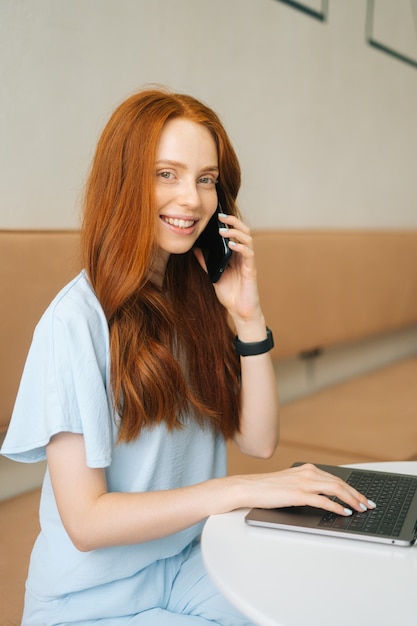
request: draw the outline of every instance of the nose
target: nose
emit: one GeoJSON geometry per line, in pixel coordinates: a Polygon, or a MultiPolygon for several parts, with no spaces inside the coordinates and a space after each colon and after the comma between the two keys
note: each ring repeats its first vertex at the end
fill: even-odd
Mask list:
{"type": "Polygon", "coordinates": [[[195,208],[199,206],[200,202],[200,196],[197,184],[194,180],[183,180],[178,191],[178,201],[180,205],[191,208],[195,208]]]}

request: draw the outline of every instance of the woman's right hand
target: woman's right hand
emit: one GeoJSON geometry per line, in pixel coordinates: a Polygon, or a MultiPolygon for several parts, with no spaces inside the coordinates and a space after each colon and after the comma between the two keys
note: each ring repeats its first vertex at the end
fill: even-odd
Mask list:
{"type": "Polygon", "coordinates": [[[351,515],[353,511],[362,512],[366,510],[375,508],[375,504],[341,479],[318,468],[310,463],[273,473],[236,476],[243,491],[241,496],[248,501],[242,506],[265,508],[277,508],[293,506],[308,506],[320,508],[345,516],[351,515]],[[344,505],[331,499],[336,496],[344,505]]]}

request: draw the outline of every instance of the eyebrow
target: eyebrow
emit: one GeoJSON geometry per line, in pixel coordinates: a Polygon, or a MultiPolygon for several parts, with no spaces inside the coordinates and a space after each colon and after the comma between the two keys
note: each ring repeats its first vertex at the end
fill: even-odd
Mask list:
{"type": "MultiPolygon", "coordinates": [[[[169,166],[180,169],[186,169],[186,165],[183,163],[178,161],[167,159],[161,159],[156,162],[156,166],[169,166]]],[[[201,168],[201,171],[206,172],[214,172],[219,173],[219,167],[216,165],[212,165],[205,167],[201,168]]]]}

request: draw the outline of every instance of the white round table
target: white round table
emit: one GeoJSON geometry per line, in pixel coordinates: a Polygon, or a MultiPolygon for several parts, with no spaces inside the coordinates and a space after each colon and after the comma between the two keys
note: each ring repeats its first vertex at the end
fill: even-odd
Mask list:
{"type": "MultiPolygon", "coordinates": [[[[224,595],[257,625],[266,626],[409,626],[417,626],[417,547],[402,547],[248,526],[244,521],[247,509],[210,517],[207,521],[202,534],[202,554],[208,572],[224,595]]],[[[417,462],[363,464],[359,467],[417,475],[417,462]]]]}

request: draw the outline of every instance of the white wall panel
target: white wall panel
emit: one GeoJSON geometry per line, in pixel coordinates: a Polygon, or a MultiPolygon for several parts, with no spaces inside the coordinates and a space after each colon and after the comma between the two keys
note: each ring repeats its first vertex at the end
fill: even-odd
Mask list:
{"type": "MultiPolygon", "coordinates": [[[[114,107],[129,94],[148,83],[161,83],[197,96],[215,108],[225,122],[240,158],[245,178],[239,202],[252,227],[296,227],[397,228],[417,227],[417,69],[368,45],[365,38],[366,0],[329,0],[328,20],[322,23],[278,0],[0,0],[0,228],[77,227],[83,186],[98,135],[114,107]]],[[[384,38],[389,30],[389,11],[384,26],[384,7],[376,1],[377,35],[384,38]]],[[[413,48],[412,34],[408,28],[407,51],[413,48]]]]}

